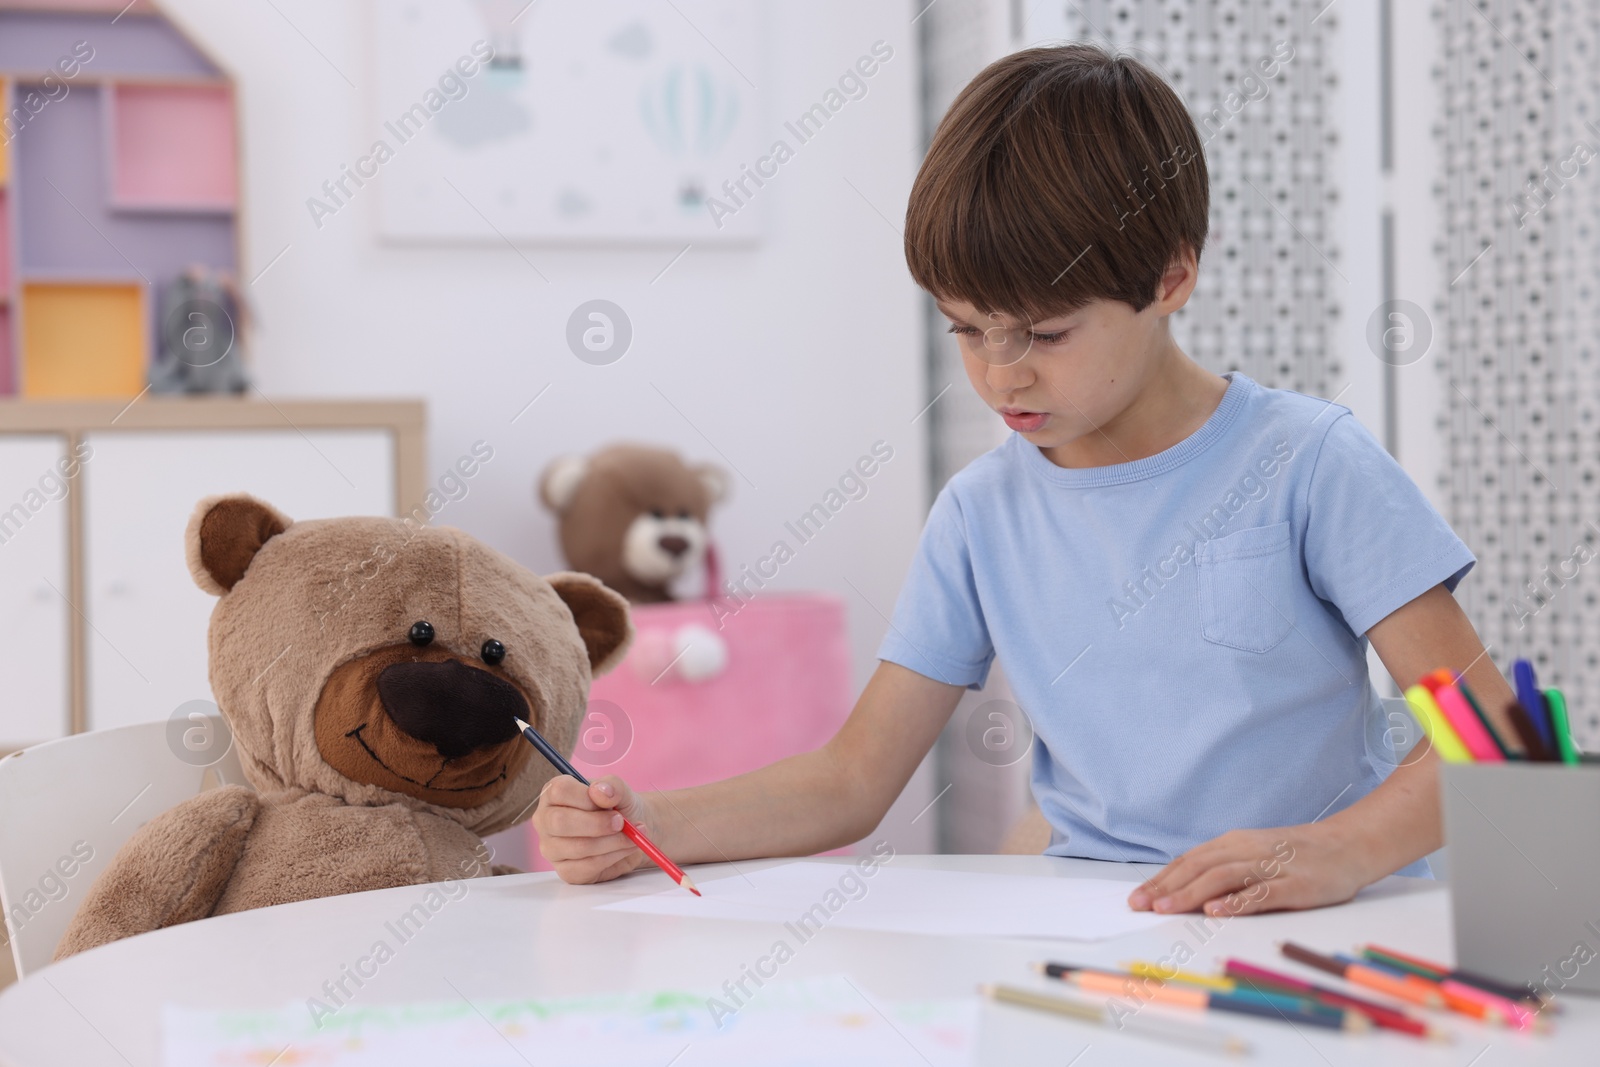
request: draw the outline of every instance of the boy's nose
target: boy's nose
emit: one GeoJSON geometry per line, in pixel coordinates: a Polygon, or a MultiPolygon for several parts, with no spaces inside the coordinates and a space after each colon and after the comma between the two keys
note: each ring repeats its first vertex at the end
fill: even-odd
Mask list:
{"type": "Polygon", "coordinates": [[[1005,366],[989,366],[985,373],[985,383],[994,391],[1004,393],[1012,392],[1031,384],[1035,378],[1032,370],[1027,367],[1027,361],[1021,361],[1005,366]]]}

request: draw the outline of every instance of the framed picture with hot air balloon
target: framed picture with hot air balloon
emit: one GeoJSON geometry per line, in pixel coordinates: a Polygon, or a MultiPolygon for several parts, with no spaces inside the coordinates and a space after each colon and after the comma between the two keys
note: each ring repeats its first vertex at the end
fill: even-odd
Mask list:
{"type": "Polygon", "coordinates": [[[312,211],[334,214],[374,178],[380,234],[399,241],[496,242],[752,242],[761,236],[762,189],[778,172],[777,141],[797,142],[760,113],[757,83],[764,67],[764,6],[741,0],[610,0],[602,5],[573,0],[433,0],[371,5],[375,72],[370,130],[355,142],[361,147],[312,211]]]}

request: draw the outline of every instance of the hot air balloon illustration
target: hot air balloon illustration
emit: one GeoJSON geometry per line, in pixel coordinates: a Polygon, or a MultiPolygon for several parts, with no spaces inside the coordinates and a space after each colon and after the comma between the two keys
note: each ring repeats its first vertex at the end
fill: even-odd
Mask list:
{"type": "MultiPolygon", "coordinates": [[[[704,66],[678,64],[645,81],[640,94],[640,111],[642,122],[654,142],[664,154],[681,159],[691,167],[714,157],[728,141],[739,115],[740,99],[737,89],[704,66]]],[[[692,173],[681,179],[677,199],[685,211],[699,210],[703,204],[706,184],[700,174],[692,173]]]]}

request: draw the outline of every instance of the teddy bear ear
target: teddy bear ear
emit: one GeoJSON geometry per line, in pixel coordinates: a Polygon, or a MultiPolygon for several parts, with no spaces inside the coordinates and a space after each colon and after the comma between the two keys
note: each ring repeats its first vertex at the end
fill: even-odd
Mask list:
{"type": "Polygon", "coordinates": [[[285,531],[293,522],[274,507],[246,494],[229,494],[205,498],[197,506],[186,529],[186,559],[193,578],[202,590],[217,596],[227,593],[242,578],[256,554],[269,539],[285,531]]]}
{"type": "Polygon", "coordinates": [[[592,576],[575,572],[561,572],[545,578],[569,608],[588,651],[592,674],[597,676],[609,670],[621,661],[634,634],[626,600],[592,576]]]}
{"type": "Polygon", "coordinates": [[[721,468],[711,464],[703,464],[694,468],[694,473],[706,488],[713,503],[719,502],[725,499],[731,487],[731,483],[727,473],[721,468]]]}
{"type": "Polygon", "coordinates": [[[545,469],[540,480],[538,494],[547,509],[559,515],[568,508],[579,486],[588,472],[588,461],[583,456],[569,456],[556,457],[545,469]]]}

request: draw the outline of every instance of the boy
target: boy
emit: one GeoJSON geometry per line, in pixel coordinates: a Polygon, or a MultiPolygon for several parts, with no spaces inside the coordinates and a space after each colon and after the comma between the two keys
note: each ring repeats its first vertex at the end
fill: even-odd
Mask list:
{"type": "Polygon", "coordinates": [[[1425,749],[1388,775],[1367,756],[1364,727],[1380,706],[1367,672],[1366,640],[1404,685],[1441,666],[1460,671],[1493,708],[1513,697],[1450,592],[1475,559],[1407,477],[1344,407],[1204,370],[1174,344],[1167,322],[1193,292],[1208,222],[1208,173],[1194,124],[1174,92],[1135,60],[1075,45],[1024,51],[994,62],[960,94],[938,129],[910,196],[904,242],[911,272],[952,323],[972,386],[1015,434],[951,479],[933,506],[875,672],[848,721],[826,746],[731,780],[665,794],[635,795],[620,781],[553,780],[534,819],[544,853],[567,882],[604,881],[648,862],[620,833],[620,813],[645,824],[665,851],[685,863],[816,853],[870,834],[941,732],[965,687],[978,687],[998,654],[1036,734],[1031,785],[1053,834],[1046,854],[1168,864],[1129,896],[1132,908],[1217,914],[1334,904],[1392,872],[1426,874],[1424,856],[1441,844],[1436,755],[1425,749]]]}

